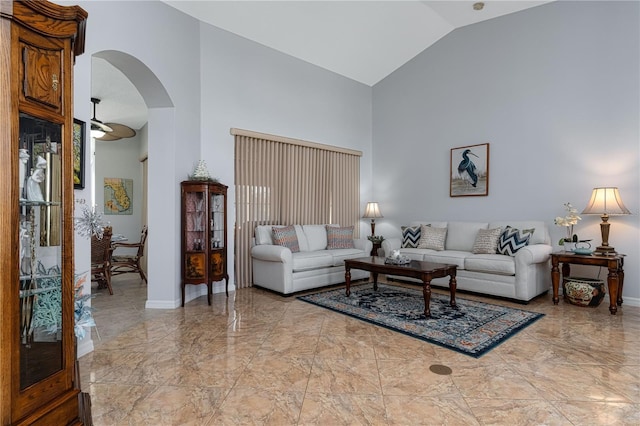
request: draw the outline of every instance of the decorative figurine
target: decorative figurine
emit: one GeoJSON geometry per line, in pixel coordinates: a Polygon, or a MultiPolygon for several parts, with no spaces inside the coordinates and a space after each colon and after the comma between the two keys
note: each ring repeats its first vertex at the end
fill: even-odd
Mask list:
{"type": "Polygon", "coordinates": [[[45,175],[44,171],[46,168],[47,164],[46,160],[42,157],[38,155],[36,165],[27,181],[27,199],[30,201],[44,201],[40,185],[45,179],[45,175]]]}

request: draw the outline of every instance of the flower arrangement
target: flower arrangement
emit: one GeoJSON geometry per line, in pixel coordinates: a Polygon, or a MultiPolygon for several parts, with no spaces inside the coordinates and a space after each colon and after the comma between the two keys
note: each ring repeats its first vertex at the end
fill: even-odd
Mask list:
{"type": "Polygon", "coordinates": [[[381,241],[384,241],[384,237],[382,236],[376,236],[372,235],[367,237],[368,240],[375,244],[379,244],[383,242],[381,241]]]}
{"type": "Polygon", "coordinates": [[[577,213],[577,209],[575,209],[572,205],[568,202],[564,204],[567,215],[563,217],[556,217],[554,220],[555,225],[560,226],[566,227],[567,236],[560,239],[558,244],[563,246],[564,242],[578,242],[578,238],[577,234],[574,234],[574,225],[576,225],[581,218],[577,213]]]}
{"type": "Polygon", "coordinates": [[[89,239],[94,234],[98,239],[102,239],[105,227],[109,226],[109,223],[103,219],[102,213],[98,212],[96,206],[89,208],[84,206],[80,217],[75,217],[75,227],[78,234],[89,239]]]}

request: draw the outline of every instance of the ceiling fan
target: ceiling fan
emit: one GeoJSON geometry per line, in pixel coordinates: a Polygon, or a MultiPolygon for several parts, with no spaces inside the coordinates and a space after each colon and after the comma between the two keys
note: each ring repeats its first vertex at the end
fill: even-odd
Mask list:
{"type": "Polygon", "coordinates": [[[104,123],[96,118],[96,105],[100,103],[100,99],[91,97],[91,101],[93,104],[93,116],[91,119],[91,135],[94,139],[104,141],[113,141],[125,138],[129,138],[135,136],[137,132],[129,127],[122,124],[114,123],[104,123]]]}

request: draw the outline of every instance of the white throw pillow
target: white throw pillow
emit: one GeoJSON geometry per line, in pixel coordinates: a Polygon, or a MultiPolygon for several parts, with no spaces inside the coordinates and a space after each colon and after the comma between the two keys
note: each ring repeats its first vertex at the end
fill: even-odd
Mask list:
{"type": "Polygon", "coordinates": [[[502,227],[491,229],[479,229],[473,246],[472,253],[477,254],[493,254],[497,253],[498,241],[502,232],[502,227]]]}
{"type": "Polygon", "coordinates": [[[447,228],[437,228],[426,225],[421,225],[421,234],[418,246],[417,248],[422,249],[430,249],[434,250],[441,251],[445,249],[445,243],[447,231],[447,228]]]}

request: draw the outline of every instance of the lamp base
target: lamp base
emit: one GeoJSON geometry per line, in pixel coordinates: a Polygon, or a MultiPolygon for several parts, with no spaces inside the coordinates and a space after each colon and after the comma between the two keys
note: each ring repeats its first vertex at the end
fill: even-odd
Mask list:
{"type": "Polygon", "coordinates": [[[594,254],[607,256],[608,255],[616,255],[617,253],[613,247],[609,246],[598,246],[594,252],[594,254]]]}

